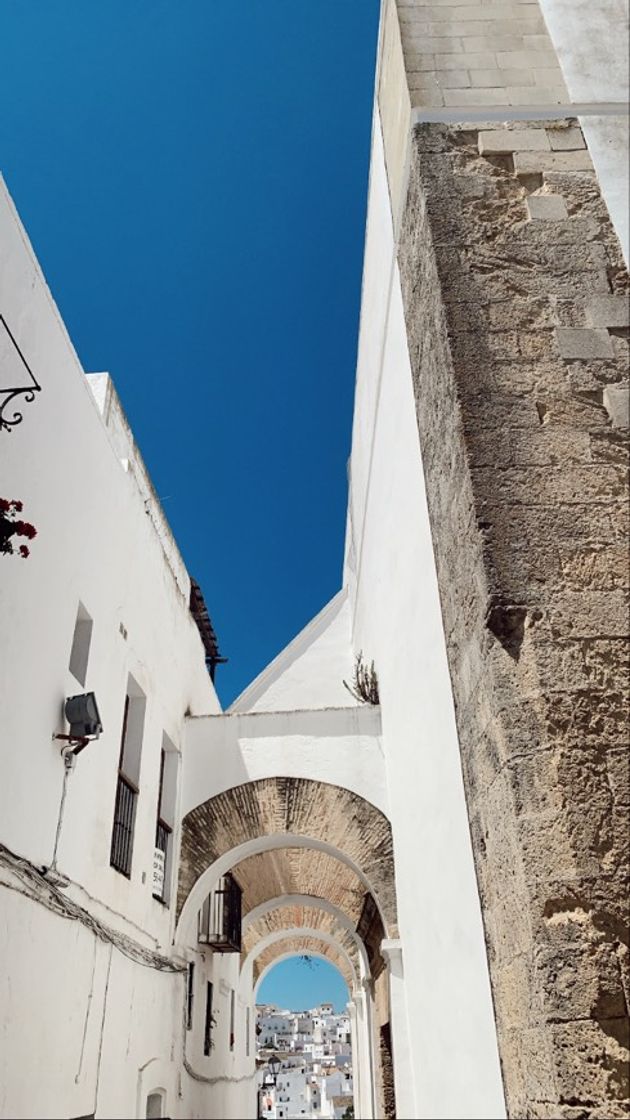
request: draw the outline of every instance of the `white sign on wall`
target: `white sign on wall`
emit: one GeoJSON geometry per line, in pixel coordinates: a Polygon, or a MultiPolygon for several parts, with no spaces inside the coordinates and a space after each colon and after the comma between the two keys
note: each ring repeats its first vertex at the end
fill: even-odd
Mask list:
{"type": "Polygon", "coordinates": [[[156,847],[154,850],[152,876],[152,893],[161,897],[163,892],[165,873],[165,853],[160,849],[156,847]]]}

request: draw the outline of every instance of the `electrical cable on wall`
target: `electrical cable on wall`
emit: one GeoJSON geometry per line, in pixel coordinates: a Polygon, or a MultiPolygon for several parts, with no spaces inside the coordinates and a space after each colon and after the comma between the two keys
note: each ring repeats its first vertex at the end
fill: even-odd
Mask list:
{"type": "Polygon", "coordinates": [[[65,896],[52,882],[48,881],[43,872],[28,860],[18,856],[5,846],[0,844],[0,868],[6,869],[18,880],[20,885],[1,879],[0,885],[21,894],[42,905],[51,912],[64,919],[77,921],[103,942],[111,945],[133,962],[155,970],[171,973],[184,973],[187,966],[182,966],[157,952],[147,949],[126,935],[111,928],[92,915],[83,907],[65,896]]]}
{"type": "Polygon", "coordinates": [[[67,790],[69,776],[71,772],[70,768],[66,766],[64,770],[62,789],[55,836],[52,859],[50,866],[47,871],[57,872],[57,861],[58,849],[63,819],[67,790]]]}

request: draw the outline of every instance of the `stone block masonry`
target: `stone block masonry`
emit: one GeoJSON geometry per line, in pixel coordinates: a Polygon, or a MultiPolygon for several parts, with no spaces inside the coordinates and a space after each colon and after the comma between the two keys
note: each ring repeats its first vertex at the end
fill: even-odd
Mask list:
{"type": "Polygon", "coordinates": [[[627,931],[628,745],[627,381],[628,377],[627,272],[576,120],[484,125],[422,124],[414,129],[409,187],[399,253],[411,364],[474,853],[485,926],[501,1060],[510,1117],[585,1120],[627,1117],[629,968],[627,931]]]}
{"type": "Polygon", "coordinates": [[[491,3],[469,4],[440,4],[426,0],[397,0],[403,50],[413,107],[468,106],[565,104],[568,96],[562,73],[539,6],[526,0],[495,0],[491,3]],[[457,82],[448,77],[450,71],[457,75],[457,82]]]}

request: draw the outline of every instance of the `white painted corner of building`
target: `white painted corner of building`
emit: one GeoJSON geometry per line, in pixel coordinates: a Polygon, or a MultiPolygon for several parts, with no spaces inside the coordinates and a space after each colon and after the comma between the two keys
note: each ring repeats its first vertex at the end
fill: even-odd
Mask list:
{"type": "Polygon", "coordinates": [[[346,588],[342,588],[302,631],[297,635],[230,706],[228,712],[289,711],[312,709],[356,707],[357,703],[343,684],[344,679],[349,681],[352,675],[353,659],[350,635],[350,607],[346,588]]]}

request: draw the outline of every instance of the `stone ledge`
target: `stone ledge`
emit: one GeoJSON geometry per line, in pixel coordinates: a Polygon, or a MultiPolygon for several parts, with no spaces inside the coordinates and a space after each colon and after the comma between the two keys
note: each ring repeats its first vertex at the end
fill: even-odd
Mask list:
{"type": "Polygon", "coordinates": [[[559,195],[547,194],[549,195],[532,195],[526,201],[530,220],[556,221],[569,218],[566,204],[563,198],[559,195]]]}
{"type": "Polygon", "coordinates": [[[610,337],[606,330],[599,328],[555,328],[555,335],[560,353],[565,360],[596,358],[614,358],[614,351],[610,337]]]}

